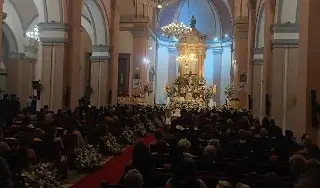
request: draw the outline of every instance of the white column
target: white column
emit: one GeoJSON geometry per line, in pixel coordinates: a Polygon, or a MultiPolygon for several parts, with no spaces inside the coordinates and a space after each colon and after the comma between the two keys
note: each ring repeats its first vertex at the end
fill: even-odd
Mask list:
{"type": "Polygon", "coordinates": [[[214,66],[213,77],[213,84],[217,86],[217,92],[215,98],[215,102],[218,104],[216,105],[220,105],[224,102],[221,103],[220,98],[220,91],[225,89],[221,87],[221,80],[222,62],[222,58],[223,48],[214,48],[213,51],[214,59],[214,63],[213,68],[214,66]]]}

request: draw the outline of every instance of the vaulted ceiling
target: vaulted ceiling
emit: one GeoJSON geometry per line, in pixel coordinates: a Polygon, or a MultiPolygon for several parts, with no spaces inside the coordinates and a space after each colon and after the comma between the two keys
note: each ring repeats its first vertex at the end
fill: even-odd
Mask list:
{"type": "Polygon", "coordinates": [[[189,20],[192,15],[197,19],[197,24],[196,28],[201,32],[206,35],[210,38],[223,36],[223,35],[232,33],[233,12],[234,0],[176,0],[170,5],[161,10],[158,17],[159,23],[159,28],[168,24],[174,21],[178,21],[183,22],[187,25],[189,24],[189,20]],[[187,5],[189,1],[189,6],[187,5]]]}
{"type": "MultiPolygon", "coordinates": [[[[9,1],[16,10],[17,13],[21,22],[23,29],[23,30],[27,30],[29,26],[38,16],[38,11],[36,6],[33,0],[6,0],[4,1],[9,1]]],[[[10,13],[8,13],[8,16],[10,16],[10,13]]]]}

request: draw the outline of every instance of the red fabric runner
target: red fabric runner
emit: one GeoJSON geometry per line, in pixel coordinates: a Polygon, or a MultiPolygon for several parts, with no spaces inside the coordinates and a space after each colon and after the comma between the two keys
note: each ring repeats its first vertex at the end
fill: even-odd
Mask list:
{"type": "MultiPolygon", "coordinates": [[[[134,145],[133,145],[128,148],[119,156],[117,156],[105,164],[102,168],[102,169],[95,173],[91,174],[88,175],[72,186],[69,188],[100,188],[100,184],[102,181],[106,181],[110,184],[118,184],[121,178],[124,173],[126,164],[131,160],[134,145]]],[[[143,140],[146,145],[148,145],[153,141],[156,139],[152,133],[145,138],[143,140]]]]}

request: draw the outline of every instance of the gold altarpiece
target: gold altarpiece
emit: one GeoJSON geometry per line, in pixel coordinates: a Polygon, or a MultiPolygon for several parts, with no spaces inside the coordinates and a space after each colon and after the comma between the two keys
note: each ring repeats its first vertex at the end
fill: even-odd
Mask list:
{"type": "Polygon", "coordinates": [[[204,60],[206,57],[206,49],[207,51],[206,44],[206,36],[199,32],[197,29],[193,28],[191,32],[188,32],[181,36],[180,40],[179,41],[176,46],[179,54],[179,56],[189,55],[191,54],[195,55],[195,56],[197,60],[194,66],[187,67],[179,63],[179,75],[183,75],[190,74],[197,75],[200,77],[204,77],[204,60]]]}

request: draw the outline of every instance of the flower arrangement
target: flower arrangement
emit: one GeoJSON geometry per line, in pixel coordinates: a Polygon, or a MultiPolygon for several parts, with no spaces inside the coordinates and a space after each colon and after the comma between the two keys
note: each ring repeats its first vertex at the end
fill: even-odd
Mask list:
{"type": "Polygon", "coordinates": [[[102,159],[102,155],[91,145],[86,144],[82,146],[82,147],[75,150],[76,158],[75,162],[76,168],[80,171],[88,171],[93,170],[101,166],[102,159]]]}
{"type": "Polygon", "coordinates": [[[29,171],[23,171],[21,172],[22,182],[24,186],[22,187],[33,188],[58,188],[62,187],[60,183],[56,180],[56,176],[57,170],[54,169],[53,164],[49,163],[38,163],[29,171]]]}
{"type": "Polygon", "coordinates": [[[145,122],[146,126],[147,128],[148,126],[148,131],[151,132],[155,132],[156,131],[156,127],[155,126],[150,120],[148,120],[145,122]]]}
{"type": "Polygon", "coordinates": [[[131,144],[135,142],[135,135],[133,131],[132,132],[131,128],[127,127],[125,127],[119,138],[120,142],[124,144],[131,144]]]}
{"type": "Polygon", "coordinates": [[[142,123],[141,123],[135,126],[135,132],[138,136],[139,135],[145,136],[147,132],[146,129],[142,123]]]}
{"type": "Polygon", "coordinates": [[[227,98],[228,100],[229,98],[229,100],[233,98],[234,93],[234,89],[233,85],[230,85],[226,86],[225,90],[225,94],[227,98]]]}
{"type": "Polygon", "coordinates": [[[118,97],[117,100],[118,104],[123,105],[127,104],[128,105],[132,104],[135,105],[147,105],[147,103],[144,95],[132,95],[134,96],[129,97],[131,96],[128,96],[124,97],[126,96],[118,97]]]}
{"type": "Polygon", "coordinates": [[[100,146],[101,150],[108,152],[112,154],[118,154],[122,151],[122,147],[117,141],[115,137],[110,133],[106,136],[101,137],[101,139],[100,146]]]}

